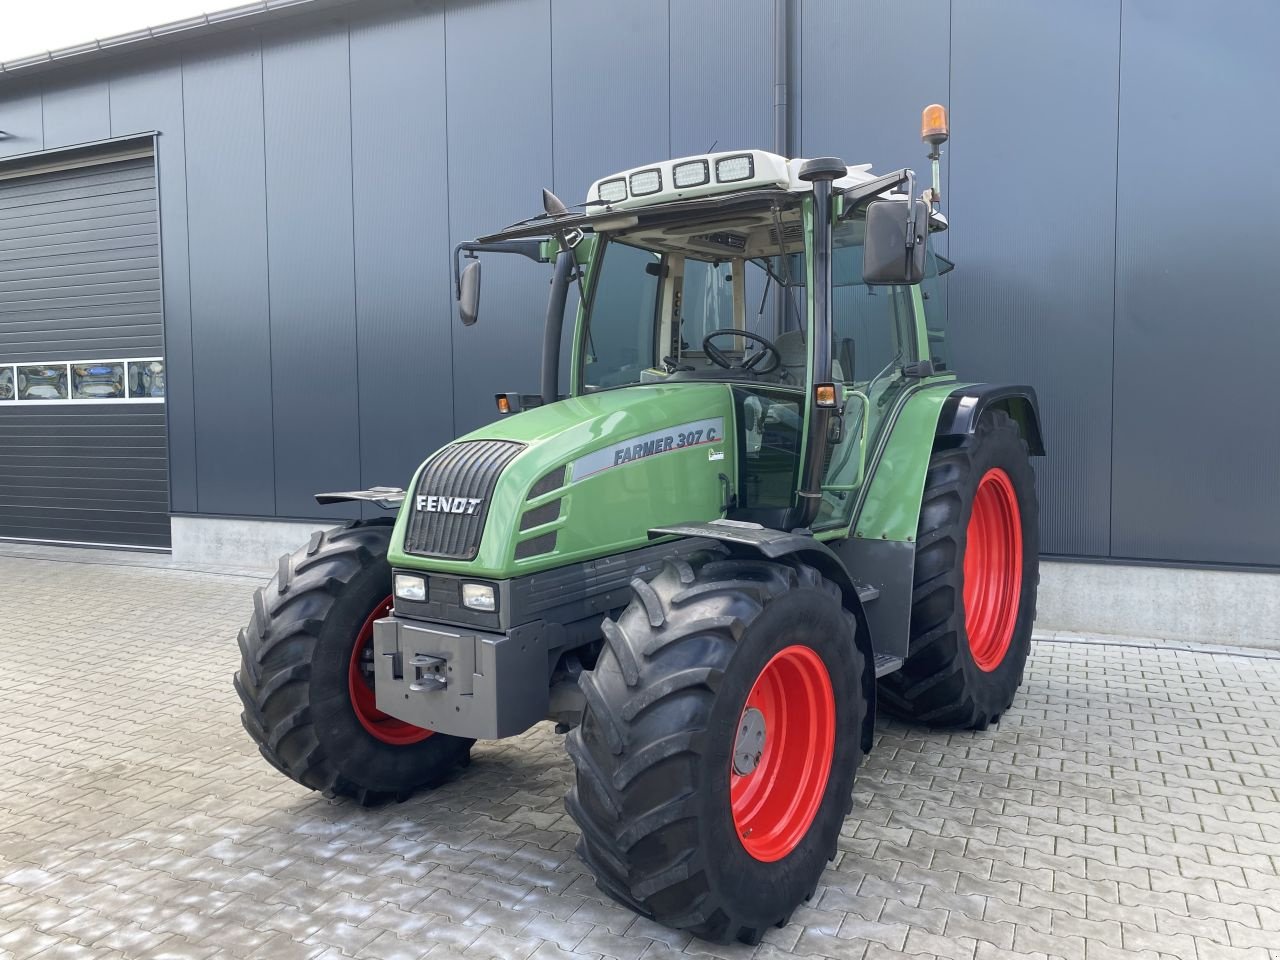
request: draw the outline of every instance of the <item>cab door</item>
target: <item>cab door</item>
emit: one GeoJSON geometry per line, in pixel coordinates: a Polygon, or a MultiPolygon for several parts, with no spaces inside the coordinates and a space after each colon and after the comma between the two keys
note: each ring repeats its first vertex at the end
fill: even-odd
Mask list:
{"type": "Polygon", "coordinates": [[[814,530],[847,529],[880,434],[908,382],[903,366],[916,358],[915,307],[912,287],[870,287],[862,282],[861,223],[847,223],[836,227],[832,260],[832,334],[833,378],[844,386],[844,406],[834,438],[830,438],[823,479],[823,500],[814,530]]]}

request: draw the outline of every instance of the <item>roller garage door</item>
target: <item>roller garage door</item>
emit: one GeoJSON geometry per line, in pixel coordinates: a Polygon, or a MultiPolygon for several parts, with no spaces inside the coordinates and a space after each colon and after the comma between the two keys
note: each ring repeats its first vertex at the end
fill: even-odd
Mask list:
{"type": "Polygon", "coordinates": [[[164,360],[155,175],[152,156],[136,147],[127,152],[57,161],[23,171],[0,165],[0,538],[155,547],[169,546],[164,360]]]}

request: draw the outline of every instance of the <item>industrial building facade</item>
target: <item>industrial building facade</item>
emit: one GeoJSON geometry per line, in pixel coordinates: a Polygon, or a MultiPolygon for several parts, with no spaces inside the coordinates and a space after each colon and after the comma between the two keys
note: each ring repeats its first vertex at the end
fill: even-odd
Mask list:
{"type": "Polygon", "coordinates": [[[451,245],[535,212],[543,185],[576,203],[594,178],[653,159],[745,146],[925,170],[918,110],[933,100],[949,104],[954,134],[944,157],[951,359],[963,377],[1032,383],[1039,391],[1049,455],[1038,466],[1044,552],[1053,557],[1266,571],[1280,568],[1280,446],[1271,369],[1280,351],[1280,277],[1259,222],[1280,205],[1280,181],[1270,173],[1280,136],[1270,119],[1280,74],[1270,39],[1280,30],[1280,9],[1263,0],[1210,5],[1162,0],[900,0],[454,0],[447,2],[278,1],[3,66],[0,95],[0,538],[166,547],[184,522],[344,518],[355,506],[317,507],[313,492],[404,483],[427,452],[492,417],[495,391],[535,389],[547,268],[504,260],[487,270],[483,322],[465,330],[455,320],[449,274],[451,245]]]}

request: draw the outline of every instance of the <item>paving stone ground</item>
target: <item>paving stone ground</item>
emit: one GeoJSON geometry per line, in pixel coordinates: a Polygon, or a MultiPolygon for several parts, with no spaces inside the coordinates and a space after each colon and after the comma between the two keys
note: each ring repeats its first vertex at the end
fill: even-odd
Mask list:
{"type": "Polygon", "coordinates": [[[605,901],[572,851],[577,834],[561,803],[572,772],[559,739],[546,724],[513,740],[477,745],[473,764],[459,780],[409,802],[372,811],[327,801],[281,778],[262,761],[241,729],[229,677],[236,664],[235,630],[247,616],[254,578],[124,565],[86,553],[92,562],[57,562],[0,555],[0,958],[486,958],[659,958],[668,956],[875,958],[893,957],[1238,960],[1280,959],[1280,660],[1119,645],[1037,641],[1016,706],[991,731],[945,734],[882,722],[876,749],[861,772],[839,851],[812,903],[757,947],[723,948],[666,930],[605,901]]]}

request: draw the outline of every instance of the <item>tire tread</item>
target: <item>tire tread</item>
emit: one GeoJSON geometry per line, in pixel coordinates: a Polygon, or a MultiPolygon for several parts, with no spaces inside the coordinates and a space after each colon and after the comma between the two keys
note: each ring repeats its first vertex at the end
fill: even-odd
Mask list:
{"type": "MultiPolygon", "coordinates": [[[[798,586],[816,587],[839,597],[839,589],[810,567],[749,559],[723,559],[721,554],[687,561],[668,561],[657,577],[635,589],[636,601],[605,629],[606,643],[595,669],[584,673],[580,681],[589,706],[583,723],[568,733],[567,746],[576,768],[576,784],[566,799],[566,808],[583,832],[577,849],[605,893],[645,915],[711,941],[757,943],[770,925],[786,923],[791,906],[772,917],[736,916],[711,888],[706,849],[690,845],[688,824],[696,815],[691,773],[698,765],[705,724],[725,669],[748,624],[773,599],[798,586]],[[634,748],[632,728],[642,722],[651,730],[670,730],[634,748]]],[[[858,670],[866,670],[862,655],[854,650],[858,670]]],[[[851,790],[843,811],[852,807],[851,790]]]]}
{"type": "MultiPolygon", "coordinates": [[[[1004,442],[1013,441],[1020,447],[1024,460],[1029,457],[1027,445],[1014,421],[1003,410],[985,412],[975,433],[957,447],[934,451],[927,471],[918,527],[908,655],[901,669],[879,681],[879,702],[888,712],[903,719],[944,728],[984,729],[1007,709],[1008,702],[994,710],[981,704],[965,676],[967,636],[963,632],[962,585],[965,508],[964,481],[974,473],[974,457],[981,445],[992,442],[993,436],[1004,442]]],[[[1034,620],[1035,590],[1023,599],[1030,604],[1030,619],[1034,620]]],[[[1021,674],[1003,699],[1011,701],[1021,679],[1021,674]]]]}

